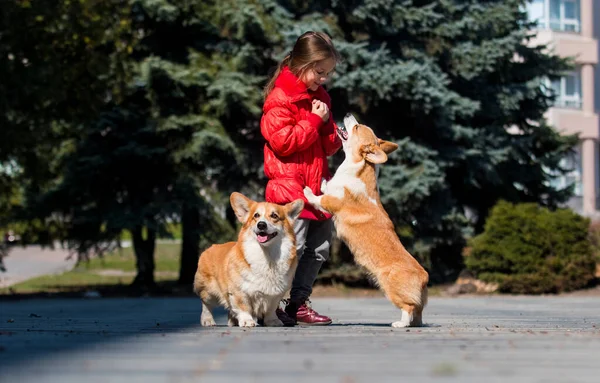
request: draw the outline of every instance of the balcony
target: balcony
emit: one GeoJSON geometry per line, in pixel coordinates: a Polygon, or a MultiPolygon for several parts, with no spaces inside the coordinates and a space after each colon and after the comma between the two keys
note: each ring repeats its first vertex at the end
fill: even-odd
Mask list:
{"type": "Polygon", "coordinates": [[[530,20],[537,22],[539,29],[543,29],[564,32],[581,33],[580,4],[579,0],[534,0],[527,4],[527,10],[530,20]]]}
{"type": "Polygon", "coordinates": [[[556,97],[554,106],[559,108],[582,109],[581,84],[581,71],[579,67],[575,70],[564,74],[561,78],[553,80],[547,84],[552,90],[556,97]]]}
{"type": "Polygon", "coordinates": [[[599,123],[598,114],[586,114],[581,110],[571,109],[567,108],[553,107],[546,112],[546,118],[549,124],[555,127],[558,132],[562,134],[579,134],[580,139],[590,139],[599,140],[600,138],[599,123]]]}

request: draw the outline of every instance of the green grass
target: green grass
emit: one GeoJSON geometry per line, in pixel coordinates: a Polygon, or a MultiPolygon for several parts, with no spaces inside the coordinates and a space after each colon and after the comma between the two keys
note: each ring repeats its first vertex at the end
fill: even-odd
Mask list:
{"type": "MultiPolygon", "coordinates": [[[[159,238],[170,239],[182,239],[182,225],[179,223],[168,223],[165,229],[171,236],[159,236],[159,238]]],[[[120,237],[121,240],[132,240],[131,232],[127,230],[123,230],[120,237]]]]}
{"type": "MultiPolygon", "coordinates": [[[[77,267],[82,270],[100,270],[104,269],[117,270],[132,272],[136,271],[135,258],[132,247],[128,247],[117,251],[111,254],[107,254],[101,258],[95,258],[88,261],[90,262],[83,262],[77,267]]],[[[180,244],[157,244],[155,252],[155,261],[156,271],[167,271],[178,272],[180,260],[180,244]]]]}
{"type": "Polygon", "coordinates": [[[4,288],[0,289],[0,294],[7,294],[11,293],[24,294],[45,292],[50,293],[75,291],[83,288],[92,289],[96,286],[115,285],[125,285],[131,283],[134,277],[120,277],[104,276],[88,272],[76,271],[72,271],[55,275],[48,275],[35,278],[19,283],[9,288],[4,288]]]}

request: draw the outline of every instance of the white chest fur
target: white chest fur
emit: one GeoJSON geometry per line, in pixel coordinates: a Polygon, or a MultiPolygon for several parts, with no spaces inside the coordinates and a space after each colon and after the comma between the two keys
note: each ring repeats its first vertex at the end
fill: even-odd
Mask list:
{"type": "MultiPolygon", "coordinates": [[[[358,171],[364,166],[364,160],[358,163],[353,163],[346,159],[337,170],[334,176],[330,181],[326,183],[324,194],[331,195],[341,199],[344,197],[345,189],[346,188],[352,193],[356,195],[367,195],[367,191],[365,183],[359,178],[357,176],[358,171]]],[[[376,202],[373,198],[369,198],[370,202],[376,204],[376,202]]]]}
{"type": "Polygon", "coordinates": [[[242,280],[241,289],[246,293],[251,295],[277,296],[284,293],[289,289],[293,275],[290,269],[290,254],[293,248],[293,243],[291,239],[285,237],[278,239],[276,238],[271,241],[279,241],[270,244],[267,248],[262,247],[255,239],[251,240],[245,241],[243,245],[245,257],[250,266],[250,269],[242,273],[242,280]]]}

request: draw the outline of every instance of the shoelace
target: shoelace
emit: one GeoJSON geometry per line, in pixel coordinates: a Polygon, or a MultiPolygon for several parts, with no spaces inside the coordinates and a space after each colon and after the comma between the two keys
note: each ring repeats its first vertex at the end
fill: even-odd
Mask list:
{"type": "MultiPolygon", "coordinates": [[[[311,299],[306,299],[304,303],[304,304],[309,311],[314,311],[312,308],[312,304],[310,300],[311,299]]],[[[281,302],[284,306],[284,308],[288,306],[290,303],[290,299],[282,299],[281,302]]]]}
{"type": "Polygon", "coordinates": [[[311,311],[315,311],[312,309],[312,305],[310,299],[306,299],[305,303],[304,303],[308,310],[311,311]]]}

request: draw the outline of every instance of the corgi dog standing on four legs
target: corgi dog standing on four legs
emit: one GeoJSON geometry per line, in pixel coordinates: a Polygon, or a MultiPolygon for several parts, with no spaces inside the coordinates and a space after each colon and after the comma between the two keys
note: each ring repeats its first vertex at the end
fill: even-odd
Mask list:
{"type": "Polygon", "coordinates": [[[398,238],[393,224],[381,203],[377,183],[378,165],[387,161],[387,155],[399,148],[397,144],[379,139],[369,127],[359,124],[351,114],[347,114],[344,119],[344,127],[338,127],[338,134],[342,140],[345,159],[329,182],[322,184],[323,195],[316,197],[310,188],[305,188],[304,193],[309,203],[315,207],[332,214],[337,234],[348,246],[357,263],[365,267],[386,295],[402,311],[401,320],[392,323],[392,327],[422,326],[422,311],[427,302],[428,273],[404,247],[398,238]]]}
{"type": "Polygon", "coordinates": [[[283,296],[290,288],[297,265],[296,248],[293,224],[303,209],[305,204],[301,199],[282,206],[270,203],[253,201],[235,191],[230,197],[232,208],[242,225],[237,242],[213,245],[202,253],[200,257],[194,283],[194,292],[202,299],[201,326],[216,326],[211,310],[218,306],[224,306],[229,312],[228,326],[254,327],[261,318],[266,326],[283,326],[275,313],[283,296]]]}

